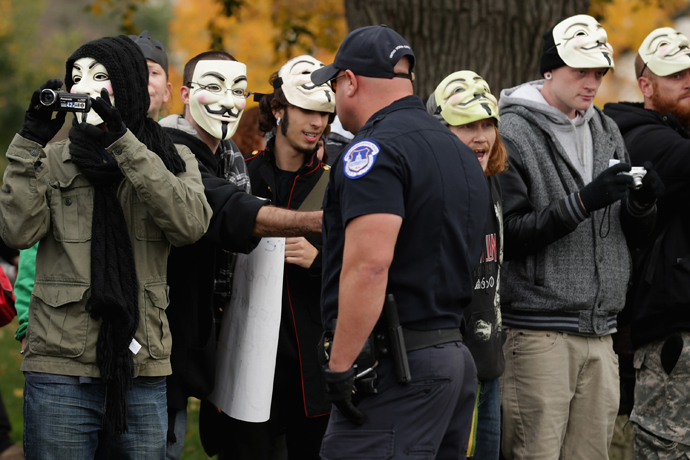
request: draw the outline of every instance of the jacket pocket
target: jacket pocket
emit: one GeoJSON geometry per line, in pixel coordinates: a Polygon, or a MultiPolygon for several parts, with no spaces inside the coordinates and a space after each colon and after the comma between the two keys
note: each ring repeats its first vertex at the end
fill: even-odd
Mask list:
{"type": "Polygon", "coordinates": [[[169,288],[166,283],[146,285],[144,295],[146,330],[149,352],[154,359],[164,359],[169,357],[171,352],[172,340],[167,315],[165,311],[169,303],[169,288]]]}
{"type": "Polygon", "coordinates": [[[91,240],[92,230],[92,222],[94,199],[94,189],[89,186],[81,186],[83,187],[65,188],[60,188],[53,191],[51,195],[50,203],[54,237],[58,242],[71,243],[79,243],[91,240]]]}
{"type": "Polygon", "coordinates": [[[30,350],[33,354],[74,358],[82,355],[85,349],[89,322],[89,314],[86,309],[88,285],[82,285],[48,284],[36,283],[31,298],[30,313],[31,317],[29,341],[30,350]]]}
{"type": "Polygon", "coordinates": [[[535,285],[540,286],[544,286],[545,282],[545,250],[541,250],[536,254],[535,259],[535,264],[534,281],[535,285]]]}
{"type": "Polygon", "coordinates": [[[163,241],[164,237],[163,230],[158,226],[149,212],[147,206],[143,203],[137,200],[136,199],[133,205],[134,219],[135,235],[138,240],[145,241],[163,241]]]}

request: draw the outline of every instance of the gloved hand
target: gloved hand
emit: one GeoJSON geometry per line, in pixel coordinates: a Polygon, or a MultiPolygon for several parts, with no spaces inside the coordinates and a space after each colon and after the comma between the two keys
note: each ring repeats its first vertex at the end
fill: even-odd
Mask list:
{"type": "Polygon", "coordinates": [[[591,213],[596,210],[601,209],[620,200],[625,197],[628,189],[628,185],[633,184],[633,177],[627,174],[618,174],[622,172],[629,172],[631,169],[631,164],[619,163],[601,172],[593,181],[580,190],[579,195],[582,203],[586,210],[591,213]]]}
{"type": "Polygon", "coordinates": [[[363,423],[363,417],[361,413],[352,403],[352,397],[356,372],[354,368],[352,367],[345,371],[341,372],[332,372],[326,363],[322,368],[327,389],[326,397],[327,401],[333,403],[347,419],[356,424],[361,426],[363,423]]]}
{"type": "Polygon", "coordinates": [[[64,124],[66,112],[58,112],[55,118],[52,120],[52,111],[44,108],[40,103],[40,93],[45,89],[59,90],[63,84],[62,80],[56,79],[49,80],[33,93],[30,105],[25,114],[23,125],[19,133],[23,137],[38,143],[44,146],[54,137],[64,124]]]}
{"type": "Polygon", "coordinates": [[[648,206],[654,203],[656,199],[662,196],[665,190],[665,187],[658,173],[654,170],[651,162],[647,161],[643,165],[646,171],[646,173],[642,180],[642,187],[637,190],[631,190],[631,195],[635,202],[642,206],[648,206]]]}
{"type": "Polygon", "coordinates": [[[108,128],[104,140],[104,144],[106,147],[110,145],[121,137],[126,133],[127,128],[122,121],[122,119],[118,109],[111,104],[109,94],[106,88],[102,88],[101,92],[101,96],[92,101],[92,108],[103,120],[108,128]]]}

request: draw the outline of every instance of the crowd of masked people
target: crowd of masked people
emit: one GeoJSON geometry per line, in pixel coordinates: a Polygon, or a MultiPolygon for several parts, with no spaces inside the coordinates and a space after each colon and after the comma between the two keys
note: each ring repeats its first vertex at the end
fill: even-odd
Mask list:
{"type": "Polygon", "coordinates": [[[201,399],[200,433],[206,454],[235,460],[338,459],[607,459],[618,413],[631,415],[634,459],[690,458],[690,213],[684,212],[690,202],[690,54],[688,38],[670,27],[651,30],[639,47],[634,69],[643,102],[608,103],[602,110],[592,103],[606,74],[614,69],[614,52],[597,20],[583,14],[562,19],[544,32],[538,79],[493,94],[483,76],[462,68],[445,77],[425,102],[413,95],[415,55],[407,40],[385,25],[351,31],[328,66],[308,54],[292,58],[272,73],[270,94],[251,93],[247,66],[223,51],[205,51],[186,62],[180,94],[183,113],[159,117],[173,93],[164,46],[149,35],[106,37],[84,44],[67,59],[64,80],[51,79],[33,93],[22,127],[6,151],[8,163],[0,193],[0,237],[7,246],[21,250],[14,288],[25,379],[23,449],[11,444],[4,406],[0,405],[0,459],[182,459],[189,397],[201,399]],[[283,285],[269,417],[260,422],[235,419],[209,401],[225,351],[217,346],[219,327],[232,304],[237,256],[250,253],[263,237],[284,237],[283,285]],[[89,103],[76,110],[67,140],[51,142],[64,123],[66,111],[45,103],[45,93],[59,99],[63,91],[90,95],[89,103]],[[237,130],[249,97],[259,100],[258,114],[244,132],[237,130]],[[246,140],[254,131],[262,134],[257,143],[246,140]]]}

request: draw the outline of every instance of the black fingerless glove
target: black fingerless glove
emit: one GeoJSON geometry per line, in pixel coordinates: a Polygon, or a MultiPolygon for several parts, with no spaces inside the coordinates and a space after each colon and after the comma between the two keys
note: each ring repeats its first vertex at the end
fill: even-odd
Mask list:
{"type": "Polygon", "coordinates": [[[34,92],[32,96],[30,105],[25,114],[23,125],[19,133],[22,137],[38,143],[44,146],[54,137],[64,124],[66,112],[58,112],[54,120],[52,117],[52,111],[43,107],[40,103],[40,94],[45,89],[59,90],[64,83],[58,79],[51,79],[34,92]]]}
{"type": "Polygon", "coordinates": [[[622,199],[626,196],[628,188],[633,182],[632,176],[625,174],[618,174],[622,172],[630,172],[631,166],[625,163],[619,163],[601,172],[593,181],[581,189],[579,193],[580,199],[586,210],[591,213],[596,210],[601,209],[622,199]]]}
{"type": "Polygon", "coordinates": [[[326,397],[327,401],[333,403],[347,419],[356,424],[361,426],[363,423],[363,417],[361,412],[352,404],[352,397],[356,372],[353,367],[343,372],[335,372],[330,370],[327,363],[322,368],[326,385],[326,397]]]}
{"type": "Polygon", "coordinates": [[[665,190],[665,185],[654,168],[651,162],[647,161],[643,165],[646,171],[646,173],[642,180],[642,187],[636,190],[631,190],[631,196],[637,204],[643,207],[651,206],[658,198],[662,196],[665,190]]]}

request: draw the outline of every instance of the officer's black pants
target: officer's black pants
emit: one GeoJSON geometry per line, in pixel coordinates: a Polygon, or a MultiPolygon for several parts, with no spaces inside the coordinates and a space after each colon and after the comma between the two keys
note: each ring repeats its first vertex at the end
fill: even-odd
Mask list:
{"type": "Polygon", "coordinates": [[[363,459],[377,459],[456,460],[465,458],[469,439],[477,388],[476,369],[469,350],[459,341],[418,350],[408,353],[412,381],[406,385],[397,383],[391,361],[387,359],[381,360],[378,370],[377,394],[365,397],[357,406],[364,416],[364,424],[360,427],[347,420],[334,406],[321,450],[321,457],[326,460],[363,459]]]}

